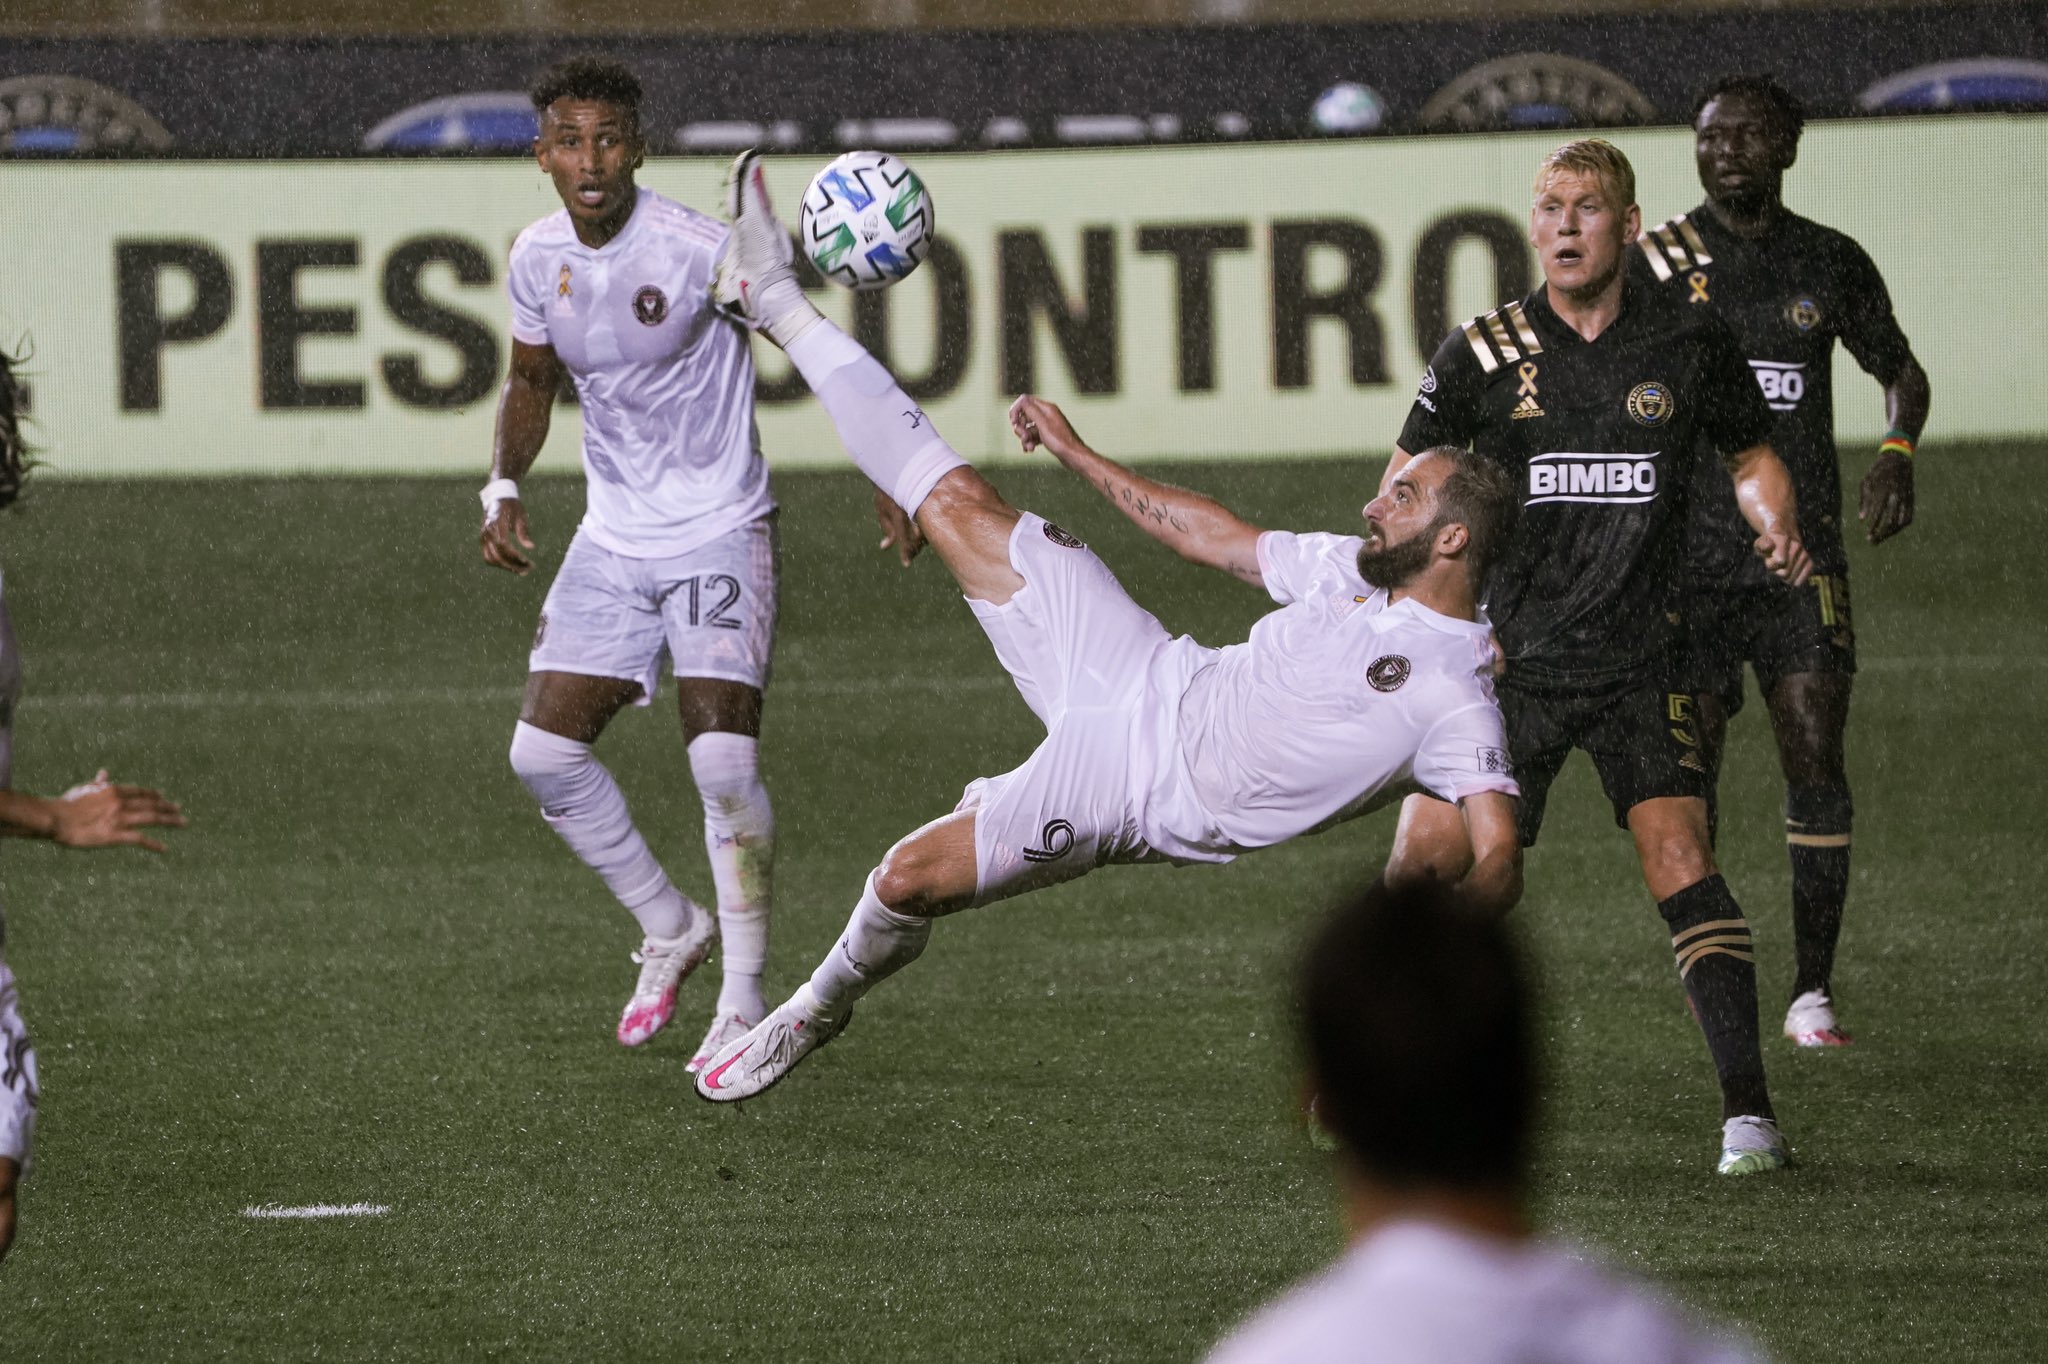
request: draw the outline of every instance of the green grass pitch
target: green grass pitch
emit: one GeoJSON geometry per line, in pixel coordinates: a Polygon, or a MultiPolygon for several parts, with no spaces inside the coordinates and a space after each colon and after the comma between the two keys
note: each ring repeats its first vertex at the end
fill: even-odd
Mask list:
{"type": "MultiPolygon", "coordinates": [[[[634,1053],[610,1040],[631,976],[632,923],[544,826],[504,761],[535,612],[581,506],[578,482],[535,485],[542,568],[519,582],[479,564],[469,482],[351,481],[49,484],[0,525],[0,558],[30,677],[18,724],[18,785],[50,793],[104,765],[182,798],[194,822],[165,859],[9,845],[0,859],[12,961],[43,1062],[44,1115],[16,1253],[0,1270],[0,1359],[617,1358],[776,1360],[1189,1360],[1253,1304],[1338,1246],[1325,1163],[1289,1119],[1292,1055],[1279,996],[1292,946],[1315,910],[1383,858],[1391,814],[1216,869],[1125,868],[943,924],[924,959],[865,1003],[851,1033],[776,1093],[733,1112],[696,1102],[679,1067],[707,1012],[716,974],[687,988],[677,1031],[634,1053]],[[250,1204],[388,1204],[374,1221],[253,1222],[250,1204]]],[[[1919,522],[1897,543],[1854,551],[1862,671],[1851,733],[1858,857],[1837,985],[1859,1045],[1840,1055],[1768,1047],[1777,1100],[1801,1164],[1783,1177],[1731,1183],[1712,1175],[1717,1101],[1660,926],[1583,758],[1566,770],[1517,917],[1544,977],[1549,1111],[1537,1193],[1544,1221],[1748,1328],[1786,1360],[2048,1357],[2048,1029],[2039,1010],[2043,929],[2047,508],[2033,495],[2038,447],[1929,452],[1919,522]]],[[[830,943],[888,842],[1029,752],[1035,727],[935,562],[903,572],[876,550],[863,487],[852,475],[784,476],[785,614],[764,750],[781,836],[771,991],[786,994],[830,943]]],[[[1005,468],[998,484],[1093,542],[1168,627],[1227,643],[1264,609],[1257,592],[1174,561],[1064,474],[1005,468]]],[[[1737,723],[1726,790],[1723,861],[1761,942],[1768,1032],[1790,981],[1787,879],[1773,761],[1755,705],[1737,723]]],[[[684,888],[708,897],[697,807],[666,690],[652,711],[625,715],[600,748],[684,888]]],[[[1348,528],[1378,469],[1331,461],[1170,469],[1269,525],[1348,528]]]]}

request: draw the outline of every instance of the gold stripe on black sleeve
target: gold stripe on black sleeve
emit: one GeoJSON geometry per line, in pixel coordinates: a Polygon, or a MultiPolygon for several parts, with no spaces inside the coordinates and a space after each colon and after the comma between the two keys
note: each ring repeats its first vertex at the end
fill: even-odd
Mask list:
{"type": "Polygon", "coordinates": [[[1512,325],[1526,355],[1533,356],[1541,353],[1542,347],[1520,304],[1512,301],[1501,310],[1512,325]]]}
{"type": "Polygon", "coordinates": [[[1479,362],[1483,373],[1490,373],[1499,368],[1500,363],[1487,343],[1479,326],[1480,319],[1475,318],[1466,322],[1462,329],[1467,340],[1479,362]]]}
{"type": "Polygon", "coordinates": [[[1656,278],[1661,282],[1667,282],[1673,278],[1673,270],[1653,241],[1652,237],[1646,234],[1638,239],[1637,244],[1645,256],[1656,278]]]}
{"type": "Polygon", "coordinates": [[[1693,267],[1686,248],[1679,241],[1668,223],[1653,229],[1653,234],[1674,266],[1681,270],[1688,270],[1693,267]]]}
{"type": "Polygon", "coordinates": [[[1486,324],[1489,333],[1504,360],[1511,362],[1519,360],[1521,356],[1501,319],[1500,312],[1497,310],[1486,315],[1486,324]]]}
{"type": "Polygon", "coordinates": [[[1672,221],[1693,253],[1697,264],[1704,266],[1712,263],[1712,257],[1707,251],[1695,227],[1685,215],[1680,215],[1672,221]]]}

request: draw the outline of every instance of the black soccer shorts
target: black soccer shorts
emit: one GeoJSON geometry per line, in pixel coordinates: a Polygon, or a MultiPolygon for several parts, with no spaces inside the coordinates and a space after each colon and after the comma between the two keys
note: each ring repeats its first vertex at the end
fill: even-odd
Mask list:
{"type": "Polygon", "coordinates": [[[1517,825],[1523,847],[1534,845],[1543,820],[1548,790],[1572,749],[1584,750],[1591,759],[1620,826],[1626,828],[1628,811],[1641,801],[1664,797],[1706,798],[1711,783],[1698,744],[1693,695],[1660,682],[1636,682],[1572,691],[1540,690],[1514,685],[1511,674],[1497,685],[1497,695],[1505,718],[1511,759],[1521,791],[1517,825]]]}
{"type": "Polygon", "coordinates": [[[1857,668],[1848,579],[1845,574],[1816,575],[1800,588],[1775,583],[1754,587],[1689,592],[1684,609],[1687,646],[1686,680],[1694,694],[1717,696],[1726,715],[1733,716],[1744,704],[1742,672],[1745,663],[1754,669],[1761,691],[1767,695],[1782,677],[1805,672],[1853,674],[1857,668]]]}

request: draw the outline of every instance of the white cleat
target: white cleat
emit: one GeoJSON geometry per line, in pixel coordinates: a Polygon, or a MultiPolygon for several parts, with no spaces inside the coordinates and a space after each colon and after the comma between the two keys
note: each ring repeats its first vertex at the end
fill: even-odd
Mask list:
{"type": "Polygon", "coordinates": [[[694,1075],[700,1072],[717,1053],[752,1029],[754,1024],[736,1011],[717,1014],[684,1069],[688,1073],[694,1075]]]}
{"type": "Polygon", "coordinates": [[[630,1047],[639,1046],[664,1028],[673,1017],[677,993],[684,980],[705,961],[718,936],[717,919],[700,909],[684,934],[670,941],[647,937],[632,957],[642,967],[634,991],[621,1015],[616,1034],[619,1044],[630,1047]]]}
{"type": "Polygon", "coordinates": [[[1801,1048],[1823,1048],[1849,1046],[1854,1039],[1840,1027],[1835,1015],[1831,998],[1821,991],[1807,991],[1795,998],[1788,1010],[1784,1025],[1785,1035],[1801,1048]]]}
{"type": "Polygon", "coordinates": [[[1722,1175],[1739,1176],[1771,1172],[1784,1168],[1789,1162],[1790,1153],[1774,1120],[1755,1116],[1739,1116],[1725,1121],[1717,1172],[1722,1175]]]}
{"type": "Polygon", "coordinates": [[[774,214],[758,154],[750,149],[734,159],[726,177],[724,210],[732,229],[715,271],[713,296],[720,307],[783,347],[821,317],[800,290],[794,267],[794,247],[786,226],[774,214]]]}
{"type": "Polygon", "coordinates": [[[807,1008],[812,998],[808,982],[789,1000],[777,1008],[760,1024],[713,1055],[696,1076],[695,1089],[700,1097],[715,1102],[732,1102],[756,1096],[780,1081],[804,1058],[843,1032],[851,1018],[851,1006],[835,1019],[820,1023],[807,1008]]]}

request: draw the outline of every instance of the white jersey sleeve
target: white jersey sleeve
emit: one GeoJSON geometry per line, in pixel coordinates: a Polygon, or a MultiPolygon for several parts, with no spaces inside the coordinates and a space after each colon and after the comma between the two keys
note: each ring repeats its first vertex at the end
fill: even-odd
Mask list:
{"type": "Polygon", "coordinates": [[[1280,530],[1261,533],[1256,543],[1256,555],[1263,585],[1274,601],[1285,607],[1308,596],[1319,571],[1323,569],[1335,552],[1343,549],[1346,561],[1355,562],[1357,552],[1364,542],[1359,537],[1320,532],[1303,534],[1280,530]]]}
{"type": "Polygon", "coordinates": [[[1502,714],[1491,698],[1489,686],[1486,702],[1466,705],[1440,718],[1425,735],[1413,761],[1414,782],[1435,797],[1454,803],[1481,792],[1496,791],[1518,797],[1519,789],[1512,774],[1502,714]]]}
{"type": "Polygon", "coordinates": [[[529,345],[547,345],[550,340],[546,318],[544,285],[538,274],[539,258],[535,253],[521,249],[531,232],[530,228],[516,241],[511,253],[507,277],[507,286],[511,307],[511,334],[516,341],[529,345]]]}

